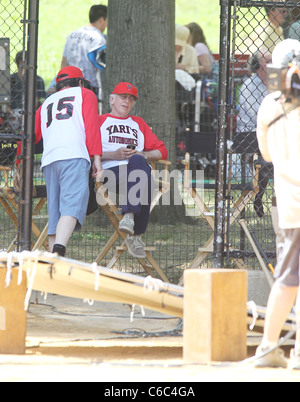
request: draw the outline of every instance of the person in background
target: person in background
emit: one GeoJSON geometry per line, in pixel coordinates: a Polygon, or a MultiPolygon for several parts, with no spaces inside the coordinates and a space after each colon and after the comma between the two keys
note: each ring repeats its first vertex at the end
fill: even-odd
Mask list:
{"type": "Polygon", "coordinates": [[[188,40],[188,44],[195,48],[197,54],[199,65],[199,74],[210,74],[212,71],[212,66],[215,61],[211,53],[207,44],[205,36],[201,27],[197,23],[193,22],[186,25],[190,32],[188,40]]]}
{"type": "Polygon", "coordinates": [[[83,76],[91,83],[92,88],[100,100],[102,96],[99,92],[103,86],[105,66],[106,37],[103,33],[107,26],[107,6],[101,5],[94,5],[90,8],[89,15],[89,25],[78,29],[72,32],[68,37],[65,44],[61,65],[61,68],[65,67],[69,65],[77,67],[83,72],[83,76]]]}
{"type": "Polygon", "coordinates": [[[299,40],[300,40],[300,7],[298,6],[297,6],[293,8],[291,13],[292,15],[292,19],[293,21],[289,28],[288,33],[288,38],[299,40]]]}
{"type": "Polygon", "coordinates": [[[269,5],[265,6],[266,17],[256,29],[249,39],[244,42],[247,46],[247,51],[253,54],[262,47],[268,49],[269,52],[272,53],[276,45],[280,42],[284,40],[283,31],[282,25],[285,21],[287,14],[287,10],[284,5],[284,1],[282,6],[274,5],[275,6],[269,5]]]}
{"type": "MultiPolygon", "coordinates": [[[[254,53],[249,59],[248,64],[251,75],[242,85],[239,98],[239,112],[237,116],[237,132],[249,132],[256,131],[258,109],[263,100],[268,93],[267,86],[267,64],[271,63],[272,59],[271,53],[266,48],[262,48],[254,53]]],[[[261,219],[264,215],[263,196],[269,183],[269,179],[273,176],[273,171],[272,164],[261,160],[258,179],[259,189],[254,200],[254,210],[261,219]]],[[[238,162],[233,166],[237,169],[238,162]]],[[[253,162],[251,158],[250,162],[251,166],[253,162]]],[[[239,166],[240,172],[241,170],[241,166],[239,166]]]]}
{"type": "Polygon", "coordinates": [[[187,27],[180,25],[176,25],[175,36],[175,59],[176,69],[182,70],[190,74],[199,74],[199,65],[196,50],[192,46],[188,44],[188,40],[190,33],[189,29],[187,27]]]}
{"type": "MultiPolygon", "coordinates": [[[[24,107],[25,83],[25,75],[24,62],[26,66],[26,59],[27,55],[26,52],[21,51],[16,54],[15,61],[17,68],[17,72],[10,76],[11,90],[10,112],[15,116],[15,122],[14,124],[16,128],[19,128],[21,123],[21,113],[24,107]]],[[[36,109],[38,109],[41,104],[46,96],[45,86],[44,81],[41,77],[37,75],[36,78],[36,109]]]]}
{"type": "Polygon", "coordinates": [[[266,49],[262,48],[253,54],[250,58],[248,62],[251,75],[241,86],[239,100],[239,112],[237,118],[237,128],[238,132],[254,131],[256,128],[258,109],[264,98],[268,93],[267,88],[267,81],[266,83],[267,76],[266,65],[272,61],[270,52],[266,49]]]}

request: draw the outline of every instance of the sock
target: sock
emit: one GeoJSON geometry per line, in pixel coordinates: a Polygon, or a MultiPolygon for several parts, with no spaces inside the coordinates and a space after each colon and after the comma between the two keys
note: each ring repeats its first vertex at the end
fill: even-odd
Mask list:
{"type": "Polygon", "coordinates": [[[271,349],[277,345],[277,342],[270,342],[263,340],[261,344],[262,349],[271,349]]]}
{"type": "Polygon", "coordinates": [[[65,256],[66,248],[66,247],[60,244],[54,244],[52,253],[56,253],[60,256],[64,256],[63,257],[65,256]]]}
{"type": "Polygon", "coordinates": [[[124,216],[126,216],[132,219],[134,219],[134,213],[132,212],[127,212],[129,213],[125,213],[124,216]]]}

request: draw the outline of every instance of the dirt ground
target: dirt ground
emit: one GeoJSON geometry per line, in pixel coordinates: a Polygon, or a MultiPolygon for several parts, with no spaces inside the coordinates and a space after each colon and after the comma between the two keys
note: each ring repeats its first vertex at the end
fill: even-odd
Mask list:
{"type": "MultiPolygon", "coordinates": [[[[214,363],[207,365],[185,364],[183,360],[183,339],[181,331],[177,329],[178,319],[145,309],[143,317],[141,308],[136,306],[132,323],[130,319],[131,310],[128,305],[97,302],[91,306],[81,300],[49,295],[45,301],[40,294],[34,292],[27,319],[26,355],[0,355],[0,382],[104,382],[148,382],[154,384],[164,382],[175,382],[179,384],[187,382],[300,382],[300,372],[278,369],[254,369],[251,364],[235,363],[214,363]],[[37,295],[38,304],[34,303],[37,295]]],[[[252,356],[261,338],[260,334],[248,333],[248,355],[252,356]]],[[[291,346],[286,345],[287,355],[291,346]]]]}

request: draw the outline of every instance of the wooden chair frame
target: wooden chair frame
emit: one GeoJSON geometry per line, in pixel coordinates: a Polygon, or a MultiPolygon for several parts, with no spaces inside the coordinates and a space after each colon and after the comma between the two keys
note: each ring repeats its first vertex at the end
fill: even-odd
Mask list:
{"type": "MultiPolygon", "coordinates": [[[[4,177],[4,186],[0,188],[0,203],[4,209],[7,215],[17,230],[18,230],[18,223],[19,205],[16,199],[16,194],[13,187],[9,185],[10,180],[9,177],[9,173],[11,172],[11,168],[6,166],[0,166],[0,170],[4,177]]],[[[32,251],[39,249],[43,246],[47,251],[48,249],[47,233],[48,227],[48,222],[42,230],[32,220],[32,233],[35,237],[36,241],[32,243],[32,251]]],[[[39,214],[42,208],[46,202],[47,198],[45,194],[45,186],[36,186],[37,194],[33,197],[39,200],[33,210],[33,217],[39,214]]],[[[17,238],[17,235],[10,245],[7,250],[8,252],[13,251],[16,245],[15,243],[17,238]]]]}
{"type": "MultiPolygon", "coordinates": [[[[97,265],[101,262],[120,237],[123,241],[122,245],[114,248],[115,252],[112,258],[107,265],[107,268],[112,269],[122,255],[127,249],[125,242],[127,235],[123,232],[119,230],[119,223],[122,218],[122,216],[118,208],[108,195],[106,187],[103,183],[96,183],[97,195],[97,201],[113,226],[115,231],[99,254],[96,259],[97,265]]],[[[150,212],[151,213],[153,209],[158,203],[163,194],[170,190],[169,177],[169,167],[171,163],[168,161],[160,160],[151,164],[153,169],[153,178],[156,183],[156,189],[151,203],[150,212]],[[156,169],[157,164],[162,164],[164,167],[163,178],[158,177],[156,169]]],[[[136,258],[147,274],[153,277],[157,275],[165,282],[170,282],[153,257],[150,252],[155,251],[155,247],[149,247],[144,247],[146,254],[146,259],[136,258]]]]}
{"type": "MultiPolygon", "coordinates": [[[[190,153],[186,152],[185,158],[182,162],[184,166],[184,190],[191,195],[201,214],[205,219],[213,232],[204,245],[198,249],[198,253],[192,262],[189,268],[198,268],[208,255],[213,252],[214,234],[214,212],[209,209],[202,197],[190,181],[190,153]]],[[[231,191],[241,191],[240,195],[231,208],[230,216],[225,216],[225,224],[231,226],[237,219],[241,213],[251,201],[252,201],[259,190],[259,185],[258,181],[260,165],[256,163],[253,163],[253,172],[251,185],[248,183],[244,185],[231,185],[231,191]]],[[[206,142],[201,150],[204,152],[214,152],[211,148],[211,146],[215,146],[215,136],[212,134],[203,134],[201,140],[206,142]],[[206,150],[204,146],[208,147],[206,150]]],[[[251,151],[256,150],[256,146],[249,143],[246,146],[239,143],[232,154],[236,153],[242,155],[251,151]]],[[[238,260],[236,262],[239,268],[243,268],[243,262],[238,260]]],[[[199,135],[197,147],[201,146],[200,140],[201,134],[199,135]]],[[[194,150],[198,151],[194,143],[194,150]]],[[[246,136],[248,133],[239,133],[246,136]]],[[[237,136],[236,141],[237,145],[239,140],[237,136]]],[[[204,191],[207,188],[204,184],[204,191]]]]}

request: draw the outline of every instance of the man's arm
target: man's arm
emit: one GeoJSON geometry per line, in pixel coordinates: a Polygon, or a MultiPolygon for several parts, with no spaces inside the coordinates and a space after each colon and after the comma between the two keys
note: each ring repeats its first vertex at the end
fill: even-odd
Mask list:
{"type": "Polygon", "coordinates": [[[145,141],[144,149],[144,153],[150,161],[152,160],[167,159],[168,155],[168,152],[165,145],[163,141],[159,140],[157,136],[153,132],[152,130],[142,118],[134,116],[130,117],[139,124],[140,128],[144,135],[145,141]]]}
{"type": "Polygon", "coordinates": [[[94,159],[92,168],[93,170],[93,174],[92,176],[97,180],[95,181],[99,182],[103,173],[102,164],[100,155],[94,155],[94,159]]]}
{"type": "Polygon", "coordinates": [[[105,57],[106,45],[104,45],[99,48],[88,53],[88,58],[93,65],[98,69],[101,71],[105,70],[106,64],[105,57]]]}
{"type": "Polygon", "coordinates": [[[162,153],[158,150],[152,150],[150,151],[146,151],[142,152],[143,156],[145,157],[147,161],[157,161],[163,159],[162,157],[162,153]]]}

